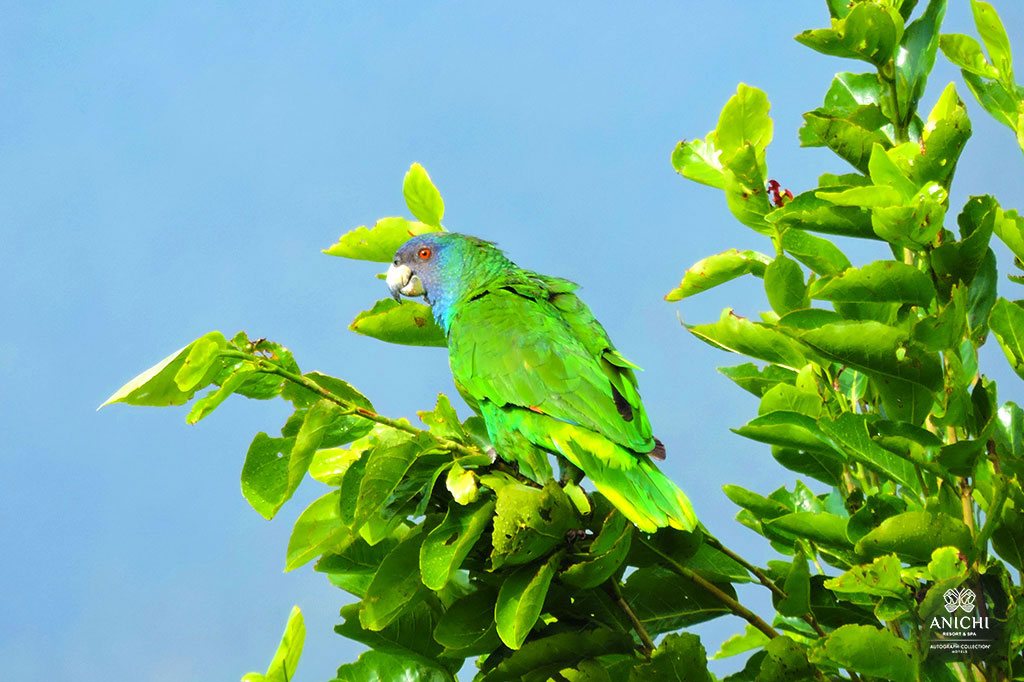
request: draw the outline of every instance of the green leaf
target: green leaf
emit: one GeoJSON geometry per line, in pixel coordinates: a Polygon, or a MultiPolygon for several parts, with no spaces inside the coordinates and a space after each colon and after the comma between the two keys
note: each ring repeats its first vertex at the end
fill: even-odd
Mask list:
{"type": "Polygon", "coordinates": [[[434,411],[418,411],[417,414],[422,422],[427,426],[431,432],[439,436],[462,442],[468,442],[468,437],[465,430],[459,420],[456,412],[452,406],[449,399],[443,393],[439,393],[434,411]]]}
{"type": "Polygon", "coordinates": [[[381,445],[371,450],[366,461],[365,472],[361,480],[351,523],[352,532],[357,530],[372,516],[377,513],[396,489],[417,458],[432,445],[432,441],[421,435],[409,441],[400,442],[394,445],[381,445]]]}
{"type": "Polygon", "coordinates": [[[195,401],[192,408],[186,418],[186,423],[192,425],[197,423],[211,413],[242,385],[252,378],[256,371],[252,368],[241,365],[234,369],[230,375],[225,379],[217,389],[211,391],[201,398],[195,401]]]}
{"type": "Polygon", "coordinates": [[[765,286],[767,297],[772,308],[780,316],[795,310],[808,307],[807,290],[801,268],[796,262],[787,258],[783,255],[779,255],[768,264],[764,274],[765,286]]]}
{"type": "Polygon", "coordinates": [[[484,586],[456,600],[442,615],[433,633],[434,639],[448,650],[456,651],[461,655],[469,656],[490,653],[500,644],[494,619],[497,590],[488,586],[484,586]]]}
{"type": "Polygon", "coordinates": [[[369,585],[384,558],[398,543],[401,538],[408,532],[404,527],[396,530],[392,535],[371,546],[363,538],[358,537],[345,545],[339,553],[324,553],[315,564],[315,570],[326,574],[332,584],[360,598],[364,596],[369,585]]]}
{"type": "Polygon", "coordinates": [[[285,571],[292,570],[327,552],[350,536],[348,529],[342,522],[341,511],[341,491],[335,490],[319,498],[309,505],[297,519],[288,543],[286,565],[285,571]]]}
{"type": "Polygon", "coordinates": [[[289,463],[291,451],[295,442],[293,438],[273,438],[260,431],[255,437],[248,449],[241,475],[241,486],[243,494],[252,507],[265,518],[272,519],[284,502],[291,494],[289,490],[289,463]]]}
{"type": "Polygon", "coordinates": [[[911,563],[928,563],[935,549],[947,546],[957,547],[965,555],[970,556],[974,550],[970,531],[961,520],[945,514],[934,514],[923,511],[910,511],[889,518],[883,521],[880,526],[863,537],[856,544],[856,553],[867,556],[878,556],[894,552],[902,559],[911,563]]]}
{"type": "Polygon", "coordinates": [[[1015,502],[1007,501],[1001,509],[998,524],[993,532],[991,539],[993,548],[996,553],[1019,571],[1024,570],[1024,517],[1015,502]]]}
{"type": "Polygon", "coordinates": [[[911,596],[911,588],[902,581],[900,559],[894,554],[889,554],[876,558],[871,564],[855,566],[840,576],[825,580],[824,586],[836,593],[845,594],[865,594],[883,597],[907,598],[911,596]]]}
{"type": "Polygon", "coordinates": [[[864,60],[882,68],[893,56],[902,36],[903,21],[899,14],[878,3],[862,2],[855,5],[845,19],[833,22],[833,28],[808,30],[794,37],[797,41],[823,54],[864,60]]]}
{"type": "Polygon", "coordinates": [[[797,548],[791,568],[782,587],[787,596],[776,604],[776,608],[779,613],[786,616],[797,617],[810,612],[810,574],[806,556],[801,545],[797,548]]]}
{"type": "Polygon", "coordinates": [[[766,215],[772,210],[765,187],[766,182],[764,172],[763,151],[748,143],[736,152],[727,165],[723,177],[725,194],[728,208],[741,223],[762,234],[770,235],[773,231],[770,224],[766,221],[766,215]]]}
{"type": "MultiPolygon", "coordinates": [[[[1024,217],[1018,215],[1016,210],[1001,211],[996,203],[996,217],[993,227],[994,231],[1019,260],[1024,261],[1024,217]]],[[[995,203],[993,198],[990,202],[995,203]]],[[[972,201],[976,198],[972,197],[972,201]]]]}
{"type": "Polygon", "coordinates": [[[895,496],[882,493],[866,496],[863,506],[851,515],[847,525],[847,535],[851,542],[856,542],[886,519],[906,511],[908,505],[903,500],[895,496]]]}
{"type": "Polygon", "coordinates": [[[478,479],[476,473],[471,470],[465,470],[455,461],[448,471],[446,478],[446,487],[457,504],[464,505],[469,504],[475,501],[479,495],[478,479]]]}
{"type": "Polygon", "coordinates": [[[691,333],[713,346],[729,351],[743,354],[790,368],[798,368],[807,364],[801,346],[788,336],[764,324],[752,322],[735,314],[728,308],[723,311],[719,321],[713,324],[697,325],[685,325],[691,333]]]}
{"type": "Polygon", "coordinates": [[[814,272],[820,275],[827,275],[836,274],[850,267],[850,263],[845,254],[829,240],[811,235],[801,229],[791,228],[782,233],[781,242],[783,249],[814,272]]]}
{"type": "Polygon", "coordinates": [[[896,261],[877,261],[861,268],[849,268],[839,275],[827,276],[817,281],[810,287],[809,294],[811,298],[840,302],[859,302],[863,301],[908,303],[920,306],[927,306],[936,296],[935,288],[928,276],[912,266],[896,261]]]}
{"type": "Polygon", "coordinates": [[[533,564],[524,565],[512,572],[504,581],[499,591],[494,613],[498,634],[504,644],[515,651],[521,647],[540,615],[548,589],[562,558],[562,553],[556,553],[540,566],[533,564]]]}
{"type": "Polygon", "coordinates": [[[553,480],[549,480],[542,489],[518,483],[510,483],[498,490],[492,537],[493,547],[491,558],[493,568],[497,569],[504,565],[517,565],[531,562],[543,556],[565,541],[565,533],[576,524],[576,519],[572,505],[562,488],[553,480]]]}
{"type": "Polygon", "coordinates": [[[997,288],[998,276],[995,255],[991,248],[989,248],[980,268],[970,284],[967,298],[968,320],[972,344],[977,348],[985,343],[989,330],[988,320],[997,298],[997,288]]]}
{"type": "Polygon", "coordinates": [[[356,662],[342,665],[337,669],[337,677],[329,682],[380,682],[384,680],[400,680],[404,682],[450,682],[454,679],[450,673],[441,669],[425,665],[416,661],[372,650],[361,654],[356,662]]]}
{"type": "Polygon", "coordinates": [[[320,450],[315,453],[310,463],[309,470],[310,476],[316,480],[331,486],[340,486],[345,473],[352,464],[360,459],[363,451],[337,448],[320,450]]]}
{"type": "Polygon", "coordinates": [[[432,668],[447,670],[457,670],[462,663],[461,656],[449,656],[432,635],[438,624],[439,609],[433,604],[420,602],[404,612],[386,627],[378,631],[364,629],[360,622],[361,605],[357,603],[344,606],[340,612],[345,621],[333,628],[336,633],[350,640],[364,644],[375,650],[432,668]]]}
{"type": "Polygon", "coordinates": [[[409,221],[400,217],[381,218],[372,228],[361,226],[342,235],[338,242],[322,252],[326,254],[352,259],[372,261],[382,263],[390,263],[399,247],[411,238],[421,234],[441,231],[440,227],[419,222],[409,221]]]}
{"type": "MultiPolygon", "coordinates": [[[[623,589],[623,596],[652,637],[663,632],[672,631],[729,613],[727,608],[701,588],[659,565],[639,569],[630,574],[623,589]]],[[[735,592],[731,585],[723,582],[715,585],[727,594],[735,598],[735,592]]]]}
{"type": "Polygon", "coordinates": [[[902,330],[873,321],[846,321],[829,324],[801,333],[799,338],[819,353],[841,364],[853,367],[870,374],[918,384],[931,391],[939,391],[943,385],[943,370],[938,354],[926,351],[911,344],[908,334],[902,330]]]}
{"type": "Polygon", "coordinates": [[[808,661],[806,647],[785,636],[781,636],[771,639],[765,646],[766,655],[761,662],[757,682],[800,682],[816,678],[815,670],[808,661]]]}
{"type": "Polygon", "coordinates": [[[628,635],[604,629],[596,629],[579,632],[562,632],[528,642],[483,676],[480,682],[518,682],[522,680],[537,680],[558,679],[559,671],[575,666],[584,660],[615,653],[628,654],[632,652],[633,646],[632,640],[628,635]]]}
{"type": "Polygon", "coordinates": [[[743,633],[734,635],[723,642],[718,651],[711,657],[714,659],[726,658],[755,649],[763,647],[770,639],[760,630],[748,624],[743,633]]]}
{"type": "Polygon", "coordinates": [[[795,412],[779,410],[760,416],[734,431],[739,435],[757,441],[777,446],[807,451],[824,458],[842,460],[840,455],[833,452],[834,448],[822,432],[814,418],[795,412]]]}
{"type": "Polygon", "coordinates": [[[763,172],[764,150],[771,141],[773,133],[773,124],[768,114],[770,106],[765,93],[757,88],[740,83],[736,94],[731,97],[721,111],[715,131],[718,147],[722,152],[722,163],[728,166],[735,156],[745,145],[749,145],[757,152],[758,164],[763,172]]]}
{"type": "Polygon", "coordinates": [[[214,331],[199,338],[134,378],[112,394],[100,407],[119,402],[133,405],[154,406],[180,405],[189,401],[196,391],[209,384],[220,367],[215,364],[216,351],[227,347],[227,340],[220,332],[214,331]],[[181,382],[188,386],[183,390],[179,385],[178,374],[181,373],[181,382]],[[191,359],[193,365],[185,365],[191,359]]]}
{"type": "Polygon", "coordinates": [[[359,614],[359,622],[365,630],[380,631],[402,614],[418,603],[426,594],[420,577],[419,564],[420,551],[427,534],[422,524],[406,536],[382,561],[363,598],[359,614]]]}
{"type": "Polygon", "coordinates": [[[850,110],[835,109],[827,107],[815,109],[803,115],[804,127],[800,129],[801,146],[826,146],[865,175],[868,171],[868,162],[874,145],[889,146],[893,143],[885,133],[885,128],[891,124],[878,105],[873,103],[859,106],[850,110]]]}
{"type": "Polygon", "coordinates": [[[824,512],[814,512],[796,511],[765,522],[773,530],[790,535],[796,538],[804,538],[815,543],[846,550],[852,547],[846,535],[847,520],[841,516],[824,512]]]}
{"type": "Polygon", "coordinates": [[[816,649],[812,654],[812,662],[820,662],[824,658],[841,667],[892,682],[917,682],[916,658],[911,644],[871,625],[851,625],[841,627],[831,634],[820,649],[816,649]]]}
{"type": "Polygon", "coordinates": [[[924,91],[928,75],[934,64],[936,50],[939,42],[939,31],[946,9],[946,0],[930,0],[923,14],[906,28],[898,50],[898,55],[894,62],[895,68],[894,78],[896,89],[898,109],[905,121],[916,109],[917,103],[924,91]]]}
{"type": "Polygon", "coordinates": [[[253,672],[247,674],[242,677],[242,682],[287,682],[293,678],[302,652],[305,635],[305,629],[303,617],[300,609],[295,605],[290,614],[283,636],[272,660],[265,674],[253,672]]]}
{"type": "Polygon", "coordinates": [[[737,505],[752,512],[758,519],[769,520],[784,516],[792,511],[789,507],[776,500],[765,497],[736,485],[728,484],[722,488],[727,497],[737,505]]]}
{"type": "Polygon", "coordinates": [[[980,76],[967,71],[961,71],[962,75],[969,88],[983,107],[994,119],[1015,131],[1019,128],[1017,103],[1018,98],[1008,93],[1001,83],[983,80],[980,76]]]}
{"type": "Polygon", "coordinates": [[[739,251],[734,249],[702,259],[689,268],[684,275],[679,286],[665,295],[665,301],[677,301],[709,289],[748,273],[752,273],[759,277],[764,277],[765,267],[770,261],[769,256],[753,251],[739,251]]]}
{"type": "Polygon", "coordinates": [[[780,383],[793,383],[797,374],[791,370],[774,365],[768,365],[762,369],[751,363],[745,363],[740,365],[731,367],[718,367],[719,372],[736,383],[745,390],[759,397],[763,396],[766,391],[780,383]]]}
{"type": "Polygon", "coordinates": [[[942,34],[939,40],[939,47],[945,56],[955,65],[964,70],[976,75],[991,79],[996,79],[1000,73],[987,61],[980,45],[973,37],[961,34],[942,34]]]}
{"type": "Polygon", "coordinates": [[[418,163],[413,163],[405,176],[403,184],[403,194],[407,205],[411,213],[421,222],[434,227],[441,228],[440,222],[444,214],[444,204],[440,194],[432,182],[424,167],[418,163]]]}
{"type": "MultiPolygon", "coordinates": [[[[861,209],[859,204],[848,206],[839,206],[816,195],[823,190],[833,190],[838,194],[851,188],[847,186],[826,185],[822,187],[799,194],[780,208],[774,210],[766,216],[766,220],[780,228],[785,227],[791,231],[795,229],[831,234],[872,239],[879,239],[872,229],[870,212],[861,209]]],[[[792,254],[799,259],[798,251],[792,254]]],[[[809,262],[808,267],[815,268],[809,262]]]]}
{"type": "Polygon", "coordinates": [[[436,591],[441,589],[447,584],[489,524],[494,510],[494,500],[485,500],[466,507],[450,504],[443,521],[428,534],[421,547],[419,560],[423,583],[429,588],[436,591]]]}
{"type": "Polygon", "coordinates": [[[392,299],[385,299],[377,301],[370,310],[359,313],[348,328],[356,333],[392,343],[408,345],[446,347],[447,340],[442,329],[438,326],[429,307],[422,304],[410,301],[399,302],[392,299]]]}
{"type": "Polygon", "coordinates": [[[973,130],[964,104],[957,93],[954,84],[950,83],[944,91],[930,113],[923,129],[921,141],[912,157],[908,158],[909,168],[909,176],[919,185],[924,185],[928,182],[938,182],[948,190],[960,155],[973,130]]]}
{"type": "Polygon", "coordinates": [[[676,171],[688,179],[720,189],[724,189],[724,174],[720,158],[721,151],[716,147],[717,143],[714,131],[708,134],[706,140],[680,141],[672,154],[671,162],[676,171]]]}
{"type": "Polygon", "coordinates": [[[1024,411],[1015,402],[1007,402],[999,408],[996,414],[994,437],[997,455],[1002,458],[1009,459],[1019,459],[1024,458],[1024,411]]]}
{"type": "Polygon", "coordinates": [[[634,668],[630,674],[629,682],[644,682],[648,681],[667,682],[712,682],[713,678],[707,669],[707,656],[698,636],[690,633],[673,634],[666,636],[653,653],[649,661],[634,668]]]}
{"type": "Polygon", "coordinates": [[[992,308],[989,318],[989,325],[1003,350],[1009,363],[1018,376],[1024,379],[1024,307],[1019,303],[1000,298],[992,308]]]}
{"type": "Polygon", "coordinates": [[[593,541],[584,559],[573,564],[558,576],[561,582],[580,589],[588,589],[597,587],[606,581],[620,568],[630,549],[634,528],[619,511],[612,511],[605,519],[598,534],[593,541]]]}
{"type": "Polygon", "coordinates": [[[844,413],[835,419],[822,418],[818,420],[818,425],[821,430],[840,450],[874,470],[913,490],[920,490],[914,467],[910,462],[884,449],[872,440],[868,430],[868,420],[867,415],[844,413]]]}
{"type": "Polygon", "coordinates": [[[1007,34],[999,17],[993,6],[980,0],[971,0],[971,7],[977,30],[981,36],[992,62],[1003,78],[1009,79],[1012,73],[1012,60],[1010,43],[1007,34]]]}

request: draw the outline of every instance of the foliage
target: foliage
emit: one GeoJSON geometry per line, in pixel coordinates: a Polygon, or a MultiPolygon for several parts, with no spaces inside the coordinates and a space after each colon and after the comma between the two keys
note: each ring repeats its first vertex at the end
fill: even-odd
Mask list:
{"type": "MultiPolygon", "coordinates": [[[[1024,673],[1024,595],[1008,567],[1024,571],[1024,413],[1014,402],[999,403],[995,383],[978,372],[978,349],[993,335],[1016,372],[1024,378],[1024,304],[999,297],[993,235],[1024,259],[1024,220],[989,196],[971,197],[948,230],[949,186],[971,128],[965,106],[951,83],[924,119],[917,111],[938,49],[954,62],[985,109],[1022,135],[1024,112],[1004,32],[991,5],[972,1],[988,60],[971,37],[939,35],[946,0],[930,0],[915,20],[913,0],[829,0],[831,26],[801,33],[796,40],[821,53],[867,62],[868,73],[838,73],[819,108],[805,114],[800,143],[832,149],[854,172],[822,175],[818,187],[792,195],[768,175],[767,148],[774,134],[766,93],[742,83],[707,137],[678,144],[671,163],[682,176],[724,191],[728,211],[770,243],[773,254],[736,249],[698,261],[665,298],[675,302],[747,274],[763,279],[770,310],[753,321],[726,309],[717,322],[685,325],[694,336],[716,347],[756,359],[720,370],[760,401],[757,416],[735,432],[768,445],[777,462],[829,490],[817,495],[803,482],[765,494],[727,484],[725,494],[741,508],[736,520],[763,536],[784,558],[754,567],[705,531],[641,533],[598,493],[587,493],[571,481],[532,481],[492,456],[480,417],[459,418],[445,395],[419,417],[422,427],[378,414],[367,397],[343,380],[301,369],[287,348],[265,339],[207,333],[127,384],[103,404],[180,405],[192,401],[188,423],[208,417],[230,394],[288,401],[294,410],[277,435],[256,434],[242,466],[242,491],[257,513],[272,519],[308,475],[330,489],[300,514],[287,547],[286,570],[309,564],[359,601],[343,608],[337,632],[372,649],[338,670],[338,680],[453,680],[468,658],[477,660],[476,680],[711,680],[698,638],[674,631],[730,612],[747,620],[748,628],[725,643],[715,658],[755,652],[729,680],[866,679],[904,680],[1009,679],[1024,673]],[[991,656],[942,660],[929,649],[932,616],[965,585],[977,590],[977,607],[999,624],[991,656]],[[823,233],[888,243],[894,257],[858,267],[823,233]],[[734,584],[757,581],[771,591],[775,614],[768,622],[737,601],[734,584]]],[[[409,236],[443,229],[444,203],[423,167],[413,164],[402,189],[413,220],[389,218],[344,234],[327,254],[385,263],[409,236]]],[[[382,300],[355,318],[351,329],[382,340],[410,345],[444,345],[446,340],[423,305],[382,300]]],[[[305,632],[296,609],[267,674],[250,673],[245,679],[292,679],[305,632]]]]}

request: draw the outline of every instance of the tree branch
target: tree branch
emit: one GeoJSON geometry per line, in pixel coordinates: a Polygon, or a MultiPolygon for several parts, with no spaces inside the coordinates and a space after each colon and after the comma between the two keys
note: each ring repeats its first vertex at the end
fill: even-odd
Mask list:
{"type": "Polygon", "coordinates": [[[630,621],[634,629],[642,642],[645,657],[649,658],[655,647],[652,639],[643,624],[632,609],[622,594],[617,580],[613,579],[606,583],[606,588],[612,598],[630,621]]]}

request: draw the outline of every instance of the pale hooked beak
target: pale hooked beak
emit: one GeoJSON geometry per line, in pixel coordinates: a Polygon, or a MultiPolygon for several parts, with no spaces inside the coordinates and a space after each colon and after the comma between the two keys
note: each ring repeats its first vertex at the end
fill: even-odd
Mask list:
{"type": "Polygon", "coordinates": [[[408,265],[395,266],[393,264],[389,266],[386,276],[386,282],[391,293],[394,299],[400,301],[400,295],[412,297],[423,296],[425,291],[419,277],[412,273],[408,265]]]}

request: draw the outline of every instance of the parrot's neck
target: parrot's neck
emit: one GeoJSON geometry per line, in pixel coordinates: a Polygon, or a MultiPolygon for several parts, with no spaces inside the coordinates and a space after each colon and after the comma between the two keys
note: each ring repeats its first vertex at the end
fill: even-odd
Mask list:
{"type": "Polygon", "coordinates": [[[495,257],[486,260],[459,264],[454,273],[426,284],[429,299],[435,319],[447,335],[454,319],[463,304],[489,291],[499,288],[511,279],[518,270],[516,266],[495,250],[495,257]]]}

